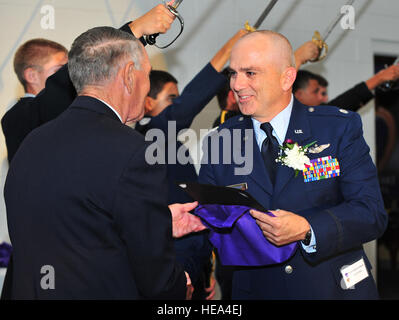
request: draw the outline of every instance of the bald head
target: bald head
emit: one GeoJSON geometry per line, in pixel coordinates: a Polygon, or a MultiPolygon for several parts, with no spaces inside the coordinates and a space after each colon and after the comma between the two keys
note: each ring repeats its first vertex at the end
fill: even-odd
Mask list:
{"type": "Polygon", "coordinates": [[[267,58],[268,62],[273,64],[276,66],[280,66],[282,71],[288,67],[295,67],[295,59],[294,52],[291,45],[289,41],[286,37],[279,33],[269,30],[257,30],[259,31],[252,32],[245,35],[237,42],[234,49],[240,46],[251,46],[255,50],[261,52],[267,58]]]}
{"type": "Polygon", "coordinates": [[[292,48],[288,40],[281,34],[271,31],[256,31],[243,36],[235,45],[232,50],[230,62],[231,75],[230,86],[234,93],[242,114],[250,115],[261,122],[269,121],[286,107],[289,103],[292,96],[292,85],[295,79],[296,75],[295,61],[292,48]]]}

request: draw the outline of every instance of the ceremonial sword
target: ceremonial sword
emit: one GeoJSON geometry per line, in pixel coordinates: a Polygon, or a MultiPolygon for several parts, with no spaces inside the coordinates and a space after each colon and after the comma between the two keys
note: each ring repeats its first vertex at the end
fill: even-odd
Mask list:
{"type": "MultiPolygon", "coordinates": [[[[340,12],[337,16],[330,24],[322,36],[317,30],[316,30],[313,35],[312,40],[317,46],[319,49],[319,55],[316,59],[311,61],[312,62],[316,62],[321,60],[325,58],[327,54],[328,50],[328,46],[326,42],[325,42],[329,36],[344,14],[340,12]],[[323,51],[324,48],[324,53],[322,56],[321,54],[323,51]]],[[[346,5],[348,6],[352,5],[355,0],[349,0],[346,5]]]]}
{"type": "Polygon", "coordinates": [[[148,45],[154,45],[159,48],[162,49],[166,48],[173,44],[182,33],[184,29],[184,22],[183,17],[178,13],[177,9],[183,0],[174,0],[170,1],[167,3],[163,0],[163,2],[165,6],[172,14],[176,16],[180,23],[180,31],[176,37],[168,44],[164,46],[158,46],[156,43],[156,39],[159,35],[159,33],[154,34],[146,36],[145,39],[148,45]]]}
{"type": "Polygon", "coordinates": [[[271,0],[266,8],[259,17],[258,19],[253,26],[250,26],[247,20],[245,24],[245,29],[248,31],[252,32],[257,30],[263,22],[273,8],[277,2],[279,0],[271,0]]]}

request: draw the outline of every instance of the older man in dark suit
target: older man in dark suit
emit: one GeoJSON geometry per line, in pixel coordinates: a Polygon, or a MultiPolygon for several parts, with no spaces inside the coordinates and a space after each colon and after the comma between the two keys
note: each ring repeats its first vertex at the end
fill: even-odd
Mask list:
{"type": "MultiPolygon", "coordinates": [[[[229,120],[218,128],[227,132],[240,131],[247,134],[244,138],[236,139],[224,149],[239,152],[246,149],[244,144],[253,142],[253,152],[246,154],[247,175],[239,175],[243,163],[223,164],[222,160],[218,163],[204,164],[200,172],[200,182],[224,186],[245,183],[249,192],[264,207],[270,209],[274,217],[254,210],[251,213],[267,240],[278,246],[298,242],[298,248],[293,256],[283,263],[259,267],[251,266],[237,268],[234,273],[233,286],[233,298],[244,299],[376,299],[378,294],[362,244],[377,238],[385,231],[387,220],[377,178],[377,173],[369,154],[369,149],[363,138],[360,117],[355,113],[334,107],[313,108],[304,106],[293,98],[292,87],[296,74],[291,45],[285,37],[271,31],[258,31],[245,36],[233,48],[231,59],[231,86],[243,115],[229,120]],[[298,150],[298,146],[303,148],[314,141],[318,144],[308,151],[308,160],[298,150]],[[280,146],[285,149],[284,154],[279,154],[280,146]],[[284,144],[289,138],[289,145],[284,144]]],[[[210,148],[210,152],[219,152],[219,159],[223,159],[223,148],[210,148]]]]}
{"type": "MultiPolygon", "coordinates": [[[[74,41],[69,56],[69,74],[79,96],[61,116],[37,129],[26,138],[12,163],[6,180],[5,195],[10,236],[14,250],[14,263],[12,299],[120,299],[161,298],[170,299],[186,297],[186,286],[190,282],[181,266],[176,263],[172,237],[172,219],[167,203],[165,166],[149,165],[145,158],[146,143],[141,135],[124,124],[129,120],[139,120],[144,114],[144,101],[149,89],[149,73],[151,68],[148,57],[141,43],[128,33],[108,27],[99,27],[87,31],[74,41]]],[[[173,216],[173,235],[178,236],[204,227],[199,226],[187,228],[193,217],[187,213],[196,203],[182,205],[170,205],[173,216]]]]}

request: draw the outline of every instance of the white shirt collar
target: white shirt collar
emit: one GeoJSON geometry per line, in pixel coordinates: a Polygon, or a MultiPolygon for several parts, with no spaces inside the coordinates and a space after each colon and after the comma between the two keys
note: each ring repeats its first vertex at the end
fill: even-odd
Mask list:
{"type": "MultiPolygon", "coordinates": [[[[284,141],[288,128],[291,114],[294,100],[293,95],[291,95],[291,99],[288,105],[277,115],[273,118],[270,122],[273,128],[273,134],[277,139],[280,145],[282,145],[284,141]]],[[[260,128],[261,122],[251,117],[253,123],[255,134],[259,148],[261,148],[262,144],[264,140],[267,136],[265,132],[260,128]]]]}
{"type": "Polygon", "coordinates": [[[97,98],[99,100],[105,104],[107,106],[117,115],[121,122],[123,122],[120,115],[119,114],[113,107],[106,102],[102,100],[97,98]]]}

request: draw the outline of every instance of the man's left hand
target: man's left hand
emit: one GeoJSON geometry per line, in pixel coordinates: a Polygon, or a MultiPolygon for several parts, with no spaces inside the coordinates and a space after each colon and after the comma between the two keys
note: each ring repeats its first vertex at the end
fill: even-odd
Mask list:
{"type": "Polygon", "coordinates": [[[283,210],[269,211],[276,217],[269,216],[268,214],[254,210],[250,210],[251,216],[256,219],[256,222],[262,231],[265,237],[272,243],[278,246],[280,246],[304,239],[306,234],[310,230],[310,226],[306,219],[298,215],[288,211],[283,210]]]}
{"type": "Polygon", "coordinates": [[[181,204],[177,203],[169,205],[169,208],[172,213],[172,219],[173,237],[178,238],[193,232],[197,232],[206,229],[199,218],[189,213],[193,209],[198,206],[198,202],[194,202],[190,203],[181,204]]]}

